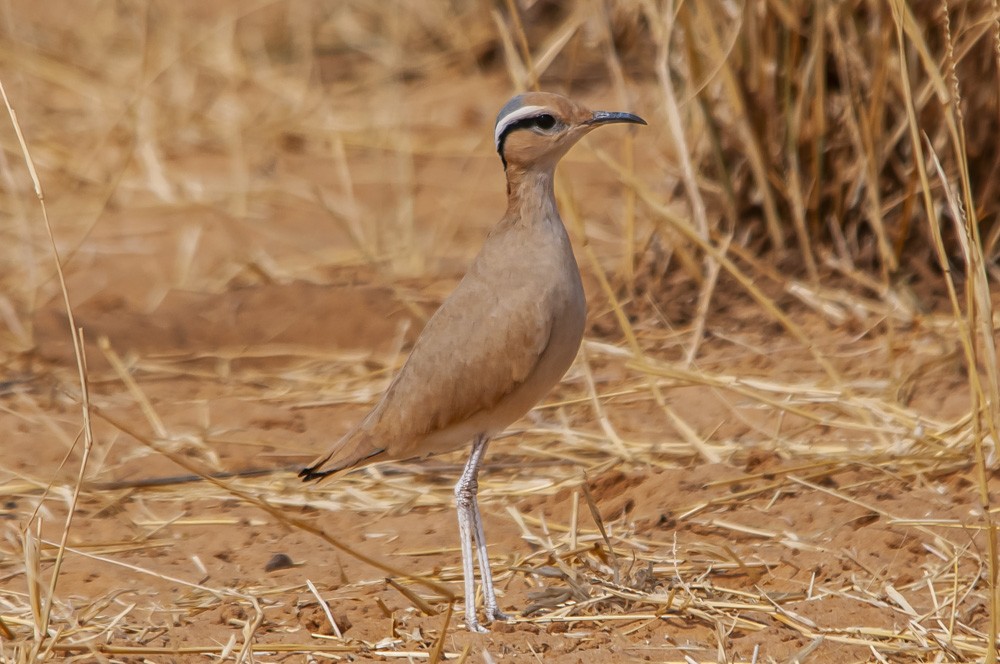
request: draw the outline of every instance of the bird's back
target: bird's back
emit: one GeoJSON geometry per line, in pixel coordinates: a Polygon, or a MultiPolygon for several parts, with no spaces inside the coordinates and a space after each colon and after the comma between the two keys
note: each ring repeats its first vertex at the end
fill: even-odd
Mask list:
{"type": "Polygon", "coordinates": [[[495,435],[528,411],[561,377],[577,355],[585,320],[585,302],[578,269],[563,225],[552,207],[551,216],[542,223],[524,224],[509,216],[494,229],[462,281],[426,325],[402,369],[373,410],[356,429],[343,438],[321,464],[332,470],[349,467],[371,460],[403,459],[452,450],[467,444],[476,434],[495,435]]]}

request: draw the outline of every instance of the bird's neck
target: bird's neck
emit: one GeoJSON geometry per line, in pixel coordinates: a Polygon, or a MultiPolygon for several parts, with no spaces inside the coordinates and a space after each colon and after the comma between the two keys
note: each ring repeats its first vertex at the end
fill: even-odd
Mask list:
{"type": "Polygon", "coordinates": [[[523,224],[548,223],[558,218],[555,202],[554,187],[554,168],[521,169],[512,165],[507,168],[507,190],[508,196],[507,219],[523,224]]]}

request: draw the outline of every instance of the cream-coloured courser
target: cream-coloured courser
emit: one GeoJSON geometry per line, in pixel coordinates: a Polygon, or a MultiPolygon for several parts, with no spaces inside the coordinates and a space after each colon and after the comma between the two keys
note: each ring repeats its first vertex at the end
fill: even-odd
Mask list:
{"type": "Polygon", "coordinates": [[[472,442],[471,456],[455,488],[464,572],[466,624],[471,631],[486,632],[476,618],[472,548],[475,541],[482,583],[487,622],[506,618],[497,604],[477,499],[477,476],[489,440],[531,409],[561,378],[578,353],[585,325],[585,300],[578,268],[555,202],[553,182],[556,163],[576,142],[594,128],[609,123],[647,123],[633,114],[590,110],[562,96],[549,93],[529,93],[514,97],[500,110],[495,127],[495,144],[506,171],[508,202],[506,214],[490,234],[462,281],[427,323],[401,370],[373,410],[326,454],[299,473],[307,481],[372,462],[406,459],[454,450],[472,442]]]}

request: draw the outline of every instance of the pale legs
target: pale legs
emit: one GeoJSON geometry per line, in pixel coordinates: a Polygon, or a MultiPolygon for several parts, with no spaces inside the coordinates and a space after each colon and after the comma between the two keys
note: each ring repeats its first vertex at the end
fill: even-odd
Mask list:
{"type": "Polygon", "coordinates": [[[505,620],[509,617],[500,611],[495,593],[482,522],[477,500],[478,474],[489,440],[486,436],[480,435],[474,439],[470,457],[455,487],[455,492],[461,547],[465,593],[465,611],[466,623],[470,631],[484,633],[488,631],[480,625],[476,616],[475,597],[476,597],[472,545],[474,540],[477,553],[484,596],[484,607],[487,623],[496,620],[505,620]]]}

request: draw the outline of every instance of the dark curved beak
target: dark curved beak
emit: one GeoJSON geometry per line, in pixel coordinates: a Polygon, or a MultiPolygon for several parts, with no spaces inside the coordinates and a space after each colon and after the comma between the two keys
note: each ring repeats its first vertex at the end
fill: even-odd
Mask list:
{"type": "Polygon", "coordinates": [[[594,111],[590,119],[584,122],[584,124],[594,126],[602,124],[619,123],[631,123],[643,125],[647,124],[645,120],[638,116],[630,113],[622,112],[594,111]]]}

